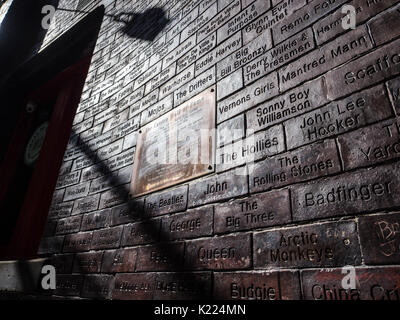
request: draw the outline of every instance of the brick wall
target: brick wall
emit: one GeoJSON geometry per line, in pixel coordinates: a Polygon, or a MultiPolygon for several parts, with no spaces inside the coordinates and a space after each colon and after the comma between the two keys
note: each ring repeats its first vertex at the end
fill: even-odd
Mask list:
{"type": "MultiPolygon", "coordinates": [[[[283,0],[125,1],[96,1],[89,8],[104,3],[107,13],[132,12],[140,13],[151,7],[162,7],[170,21],[166,28],[151,42],[120,33],[121,24],[105,17],[98,40],[49,214],[47,229],[38,253],[51,258],[59,274],[54,295],[114,299],[172,299],[213,297],[223,299],[378,299],[399,300],[400,262],[400,185],[400,99],[400,2],[391,0],[283,0]],[[216,170],[211,174],[132,201],[128,196],[138,131],[143,126],[214,85],[216,100],[216,170]],[[353,4],[357,10],[357,29],[346,31],[341,26],[342,4],[353,4]],[[342,289],[342,266],[356,266],[357,288],[342,289]]],[[[45,41],[46,46],[84,14],[58,13],[45,41]]],[[[60,1],[60,6],[75,7],[78,1],[60,1]]]]}

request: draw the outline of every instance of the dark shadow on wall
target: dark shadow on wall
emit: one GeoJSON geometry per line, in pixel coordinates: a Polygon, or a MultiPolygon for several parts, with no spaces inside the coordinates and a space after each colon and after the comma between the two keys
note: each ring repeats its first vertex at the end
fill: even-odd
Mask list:
{"type": "MultiPolygon", "coordinates": [[[[190,288],[188,298],[197,299],[209,299],[211,296],[211,282],[198,277],[196,273],[192,271],[190,266],[184,267],[182,252],[176,251],[176,247],[172,246],[165,246],[159,241],[160,237],[158,222],[150,219],[145,215],[144,210],[140,203],[129,199],[129,189],[126,185],[98,156],[95,150],[91,150],[86,141],[82,141],[77,134],[77,139],[76,144],[97,167],[102,176],[108,177],[110,186],[113,187],[118,197],[128,206],[132,222],[136,221],[138,222],[145,221],[144,226],[146,233],[154,240],[150,243],[161,247],[163,251],[174,265],[168,272],[180,272],[175,275],[176,280],[190,288]]],[[[112,16],[115,22],[124,24],[120,30],[130,37],[149,41],[153,41],[166,26],[169,22],[163,10],[159,8],[152,8],[140,14],[132,13],[122,13],[112,16]]],[[[13,38],[25,29],[30,24],[25,24],[16,30],[12,31],[12,27],[17,20],[10,18],[6,25],[10,32],[6,35],[10,46],[6,51],[1,52],[1,57],[11,57],[13,50],[18,51],[18,46],[23,44],[13,38]]],[[[39,37],[39,41],[32,39],[31,46],[26,46],[31,48],[24,53],[19,54],[20,58],[15,60],[19,63],[35,54],[37,48],[41,45],[45,32],[39,37]]],[[[31,287],[33,276],[23,265],[19,265],[21,279],[24,283],[26,289],[31,287]]],[[[46,4],[58,2],[54,1],[14,0],[20,6],[22,2],[27,3],[37,2],[36,6],[40,7],[46,4]]],[[[43,15],[39,14],[35,21],[39,21],[39,28],[42,16],[43,15]]],[[[16,68],[16,65],[9,65],[11,70],[16,68]]],[[[22,11],[30,13],[26,8],[22,11]]],[[[70,136],[75,136],[74,131],[70,136]]],[[[99,285],[99,293],[102,291],[99,285]]],[[[2,47],[4,43],[0,41],[2,47]]],[[[0,73],[0,78],[4,74],[0,73]]],[[[81,274],[85,274],[84,269],[81,274]]],[[[102,298],[100,293],[98,298],[102,298]]]]}
{"type": "MultiPolygon", "coordinates": [[[[112,172],[105,162],[100,159],[96,152],[89,147],[88,143],[84,141],[76,134],[72,131],[71,136],[76,136],[76,145],[85,155],[91,161],[91,165],[95,165],[98,172],[100,172],[100,176],[108,177],[110,188],[114,188],[116,196],[127,205],[132,222],[145,222],[142,225],[146,233],[153,240],[149,243],[144,245],[152,244],[160,248],[163,253],[165,253],[169,260],[173,265],[173,269],[166,271],[157,271],[160,272],[179,272],[174,275],[174,280],[185,284],[186,288],[189,288],[189,294],[186,299],[193,299],[198,300],[211,299],[211,281],[203,280],[192,271],[193,267],[189,265],[184,265],[182,252],[177,251],[176,247],[166,245],[158,239],[168,239],[167,235],[163,236],[162,231],[159,231],[158,221],[144,212],[143,202],[130,199],[130,191],[125,182],[120,179],[116,173],[112,172]]],[[[154,288],[154,290],[162,290],[159,288],[154,288]]],[[[147,271],[151,273],[156,271],[147,271]]],[[[100,286],[98,292],[101,292],[100,286]]]]}
{"type": "Polygon", "coordinates": [[[126,25],[119,30],[132,38],[147,40],[148,41],[153,41],[156,37],[166,26],[170,21],[166,16],[165,11],[161,8],[151,8],[139,14],[135,13],[127,13],[123,12],[118,14],[114,16],[114,20],[118,22],[122,22],[126,25]]]}
{"type": "MultiPolygon", "coordinates": [[[[104,16],[111,18],[113,21],[124,24],[124,26],[118,30],[132,38],[153,41],[157,36],[171,21],[167,17],[163,9],[155,7],[148,9],[142,13],[120,12],[116,14],[105,14],[104,16]]],[[[57,8],[57,11],[72,12],[80,14],[85,14],[89,13],[88,11],[69,9],[71,8],[57,8]]]]}
{"type": "Polygon", "coordinates": [[[46,34],[47,30],[43,29],[41,23],[44,15],[41,13],[43,5],[51,5],[57,7],[59,0],[13,0],[13,1],[0,27],[0,80],[15,69],[24,62],[33,56],[40,48],[46,34]]]}

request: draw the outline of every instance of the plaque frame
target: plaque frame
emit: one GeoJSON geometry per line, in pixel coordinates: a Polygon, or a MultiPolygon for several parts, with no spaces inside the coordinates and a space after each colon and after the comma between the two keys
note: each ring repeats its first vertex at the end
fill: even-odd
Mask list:
{"type": "Polygon", "coordinates": [[[139,131],[130,187],[130,197],[136,198],[177,185],[190,180],[215,172],[216,136],[216,95],[215,84],[184,103],[142,127],[139,131]]]}

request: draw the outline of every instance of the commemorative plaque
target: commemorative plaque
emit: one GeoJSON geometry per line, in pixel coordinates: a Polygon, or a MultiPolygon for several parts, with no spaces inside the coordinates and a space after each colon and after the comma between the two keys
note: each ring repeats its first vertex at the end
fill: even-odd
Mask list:
{"type": "Polygon", "coordinates": [[[139,133],[131,183],[131,196],[137,197],[213,172],[214,168],[215,122],[215,87],[213,86],[202,93],[189,100],[180,106],[143,127],[139,133]]]}

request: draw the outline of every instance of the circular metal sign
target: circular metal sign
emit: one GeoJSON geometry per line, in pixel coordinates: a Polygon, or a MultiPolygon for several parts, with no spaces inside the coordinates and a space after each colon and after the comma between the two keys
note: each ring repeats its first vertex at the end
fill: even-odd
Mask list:
{"type": "Polygon", "coordinates": [[[34,164],[38,158],[45,138],[48,126],[48,122],[45,122],[36,129],[30,139],[25,150],[24,161],[26,165],[30,166],[34,164]]]}

